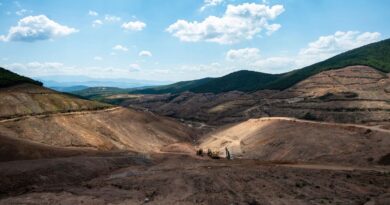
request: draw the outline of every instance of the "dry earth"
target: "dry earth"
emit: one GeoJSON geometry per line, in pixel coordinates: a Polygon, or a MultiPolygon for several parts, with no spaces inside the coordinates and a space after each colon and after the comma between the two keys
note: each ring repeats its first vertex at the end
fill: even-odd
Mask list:
{"type": "Polygon", "coordinates": [[[121,101],[121,105],[142,109],[146,109],[162,115],[193,121],[203,122],[210,125],[223,125],[231,123],[244,121],[251,118],[268,117],[272,116],[283,117],[290,117],[321,121],[328,121],[342,123],[353,123],[379,125],[389,128],[390,124],[390,76],[367,66],[351,66],[345,68],[323,72],[309,78],[286,90],[280,92],[274,91],[260,91],[252,93],[232,92],[218,94],[206,93],[192,93],[156,95],[121,96],[110,96],[121,101]]]}
{"type": "MultiPolygon", "coordinates": [[[[26,186],[23,194],[6,195],[0,200],[0,204],[111,204],[262,204],[266,205],[309,204],[357,204],[366,204],[387,205],[390,201],[390,173],[388,168],[367,170],[345,167],[338,167],[322,165],[319,169],[315,166],[305,165],[300,166],[287,164],[281,165],[253,160],[219,160],[199,159],[183,154],[154,154],[151,162],[129,160],[125,162],[114,162],[121,164],[128,164],[126,168],[119,169],[115,166],[110,165],[116,171],[107,171],[107,163],[98,162],[84,159],[86,166],[75,165],[78,160],[73,159],[65,163],[52,164],[51,168],[28,169],[28,177],[32,179],[36,177],[39,179],[26,186]],[[72,177],[65,173],[72,164],[76,177],[72,177]],[[95,173],[101,170],[101,174],[97,177],[95,173]],[[50,173],[51,169],[58,170],[50,173]],[[57,182],[60,177],[62,182],[57,182]],[[50,186],[51,182],[56,186],[50,186]]],[[[0,164],[0,174],[4,174],[4,165],[0,164]]],[[[9,172],[15,168],[11,166],[5,170],[9,172]]],[[[19,162],[19,166],[28,162],[19,162]]],[[[13,171],[11,176],[16,175],[13,171]]]]}

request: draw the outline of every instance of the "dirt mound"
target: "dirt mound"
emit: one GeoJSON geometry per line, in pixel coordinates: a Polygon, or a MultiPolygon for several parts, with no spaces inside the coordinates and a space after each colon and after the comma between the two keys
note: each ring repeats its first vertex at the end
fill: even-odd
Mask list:
{"type": "Polygon", "coordinates": [[[264,161],[289,162],[335,163],[340,164],[366,165],[374,164],[385,154],[390,150],[390,132],[382,132],[359,126],[312,122],[286,118],[265,118],[261,119],[254,119],[228,127],[222,128],[204,137],[200,147],[204,149],[210,148],[214,150],[218,150],[224,155],[226,146],[234,157],[257,159],[264,161]]]}

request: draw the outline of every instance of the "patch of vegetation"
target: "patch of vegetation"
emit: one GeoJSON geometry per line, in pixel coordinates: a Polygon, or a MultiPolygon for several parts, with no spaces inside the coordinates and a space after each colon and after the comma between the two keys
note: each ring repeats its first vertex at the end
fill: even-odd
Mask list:
{"type": "Polygon", "coordinates": [[[28,83],[37,85],[41,86],[44,85],[40,82],[17,74],[5,69],[0,67],[0,87],[6,87],[24,83],[28,83]]]}

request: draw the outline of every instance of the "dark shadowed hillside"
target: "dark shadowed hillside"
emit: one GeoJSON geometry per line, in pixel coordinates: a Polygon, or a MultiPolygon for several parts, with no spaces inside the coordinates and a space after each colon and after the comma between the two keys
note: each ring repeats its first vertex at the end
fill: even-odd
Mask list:
{"type": "Polygon", "coordinates": [[[5,87],[19,84],[24,83],[29,83],[42,86],[42,83],[31,79],[17,74],[0,67],[0,87],[5,87]]]}

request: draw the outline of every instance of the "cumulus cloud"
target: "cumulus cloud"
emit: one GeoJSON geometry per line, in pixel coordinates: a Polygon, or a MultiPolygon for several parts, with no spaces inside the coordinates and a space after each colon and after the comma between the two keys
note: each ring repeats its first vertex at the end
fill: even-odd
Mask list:
{"type": "Polygon", "coordinates": [[[128,48],[122,45],[118,45],[120,44],[117,45],[112,48],[114,50],[127,52],[128,50],[128,48]]]}
{"type": "Polygon", "coordinates": [[[247,3],[238,5],[228,5],[227,9],[222,17],[210,16],[200,22],[197,21],[191,22],[184,20],[179,20],[165,30],[182,41],[189,42],[200,42],[198,41],[215,42],[221,44],[228,44],[237,43],[244,40],[248,40],[258,35],[264,30],[269,35],[281,28],[281,24],[270,24],[269,21],[274,19],[285,11],[283,5],[275,5],[271,7],[263,4],[247,3]]]}
{"type": "Polygon", "coordinates": [[[248,60],[250,61],[254,59],[258,59],[260,56],[260,50],[257,48],[242,48],[244,49],[239,49],[235,50],[233,49],[229,50],[226,54],[226,59],[230,61],[234,61],[238,60],[240,61],[244,60],[248,60]]]}
{"type": "Polygon", "coordinates": [[[108,22],[114,22],[112,23],[117,22],[121,21],[121,18],[116,16],[110,15],[105,15],[104,20],[108,22]]]}
{"type": "Polygon", "coordinates": [[[135,31],[142,31],[146,26],[147,25],[143,22],[139,21],[129,21],[131,22],[123,23],[121,27],[126,30],[135,31]]]}
{"type": "Polygon", "coordinates": [[[90,10],[89,9],[88,15],[91,16],[98,16],[99,15],[98,12],[90,10]]]}
{"type": "Polygon", "coordinates": [[[95,28],[100,26],[104,24],[103,23],[102,21],[98,19],[99,20],[94,20],[92,23],[92,27],[94,27],[95,28]]]}
{"type": "Polygon", "coordinates": [[[63,37],[79,31],[77,29],[62,25],[50,19],[44,15],[39,15],[37,16],[29,16],[24,18],[19,21],[17,25],[10,28],[7,35],[0,36],[0,41],[13,41],[32,42],[40,40],[45,40],[63,37]]]}
{"type": "Polygon", "coordinates": [[[139,56],[142,57],[152,57],[152,53],[149,51],[144,50],[144,51],[139,52],[139,56]]]}
{"type": "Polygon", "coordinates": [[[251,68],[259,71],[275,73],[285,72],[294,69],[304,67],[331,57],[346,51],[380,40],[380,33],[376,32],[363,32],[365,33],[354,31],[337,31],[333,35],[321,36],[316,40],[309,43],[296,54],[288,56],[278,56],[264,57],[260,55],[260,50],[257,48],[245,48],[234,50],[229,50],[226,54],[226,59],[231,66],[239,68],[251,68]]]}
{"type": "Polygon", "coordinates": [[[223,0],[204,0],[204,5],[199,9],[202,11],[203,11],[208,8],[211,7],[213,7],[221,4],[225,1],[223,0]]]}
{"type": "Polygon", "coordinates": [[[349,50],[371,43],[378,41],[380,38],[381,34],[377,32],[364,32],[364,33],[357,31],[338,31],[333,34],[325,36],[320,36],[317,40],[312,42],[308,44],[308,46],[300,50],[299,57],[302,61],[307,62],[315,62],[320,60],[324,60],[335,55],[343,52],[349,50]]]}

